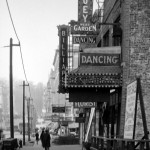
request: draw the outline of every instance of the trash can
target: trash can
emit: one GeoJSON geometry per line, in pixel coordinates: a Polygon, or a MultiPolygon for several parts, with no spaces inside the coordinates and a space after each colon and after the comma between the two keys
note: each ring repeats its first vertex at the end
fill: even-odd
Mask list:
{"type": "Polygon", "coordinates": [[[17,138],[6,138],[8,139],[4,139],[3,142],[3,150],[14,150],[18,148],[18,145],[17,138]]]}

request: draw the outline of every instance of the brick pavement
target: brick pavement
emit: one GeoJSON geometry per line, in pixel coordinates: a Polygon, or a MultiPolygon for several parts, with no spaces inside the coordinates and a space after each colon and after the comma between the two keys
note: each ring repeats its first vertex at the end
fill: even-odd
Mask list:
{"type": "MultiPolygon", "coordinates": [[[[81,145],[56,145],[52,144],[52,147],[51,145],[50,150],[83,150],[81,145]]],[[[35,142],[33,146],[30,144],[25,145],[27,146],[22,146],[24,147],[20,149],[23,150],[44,150],[41,145],[41,141],[40,143],[39,141],[38,146],[35,142]]]]}

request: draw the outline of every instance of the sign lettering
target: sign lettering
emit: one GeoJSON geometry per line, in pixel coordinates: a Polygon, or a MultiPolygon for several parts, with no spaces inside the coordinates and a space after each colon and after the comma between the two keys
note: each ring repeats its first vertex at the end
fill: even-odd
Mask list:
{"type": "Polygon", "coordinates": [[[73,23],[75,24],[71,24],[71,34],[79,34],[94,35],[98,35],[98,33],[99,33],[96,25],[93,25],[89,23],[83,24],[85,23],[73,23]]]}
{"type": "Polygon", "coordinates": [[[67,68],[68,64],[67,65],[68,49],[68,26],[62,25],[63,26],[58,26],[59,34],[59,91],[60,93],[64,93],[65,91],[64,92],[65,86],[65,80],[67,68]]]}
{"type": "Polygon", "coordinates": [[[74,36],[73,39],[73,44],[79,44],[84,43],[95,44],[96,42],[96,36],[74,36]]]}
{"type": "Polygon", "coordinates": [[[107,54],[91,53],[81,53],[80,56],[80,65],[86,65],[101,66],[119,66],[120,64],[120,55],[118,54],[107,54]]]}
{"type": "Polygon", "coordinates": [[[74,103],[74,108],[87,108],[96,107],[96,102],[74,102],[73,105],[74,103]]]}
{"type": "Polygon", "coordinates": [[[90,22],[91,18],[92,18],[93,6],[93,0],[78,0],[78,22],[82,23],[86,23],[90,22]]]}

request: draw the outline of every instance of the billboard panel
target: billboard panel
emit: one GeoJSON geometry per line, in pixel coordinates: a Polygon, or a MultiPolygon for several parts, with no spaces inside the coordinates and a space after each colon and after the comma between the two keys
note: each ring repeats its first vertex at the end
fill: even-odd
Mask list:
{"type": "Polygon", "coordinates": [[[125,120],[124,134],[124,138],[130,139],[134,139],[133,138],[134,122],[135,110],[136,97],[137,81],[135,81],[133,82],[127,86],[127,94],[126,105],[125,120]]]}

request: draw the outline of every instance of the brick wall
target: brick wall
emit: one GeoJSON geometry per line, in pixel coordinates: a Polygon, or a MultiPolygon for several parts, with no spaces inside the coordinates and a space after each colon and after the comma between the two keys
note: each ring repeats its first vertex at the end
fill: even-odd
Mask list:
{"type": "MultiPolygon", "coordinates": [[[[122,50],[123,62],[125,62],[123,68],[123,79],[122,96],[121,113],[120,136],[123,136],[124,124],[125,107],[126,99],[126,88],[127,84],[136,79],[136,75],[139,74],[141,75],[142,90],[143,94],[143,98],[145,105],[146,117],[148,125],[148,129],[150,132],[150,60],[150,8],[150,1],[146,0],[122,0],[122,5],[121,20],[123,32],[123,41],[122,50]]],[[[137,129],[137,131],[142,129],[142,122],[138,119],[139,126],[137,129]]],[[[138,131],[138,138],[140,138],[140,134],[138,131]]],[[[138,116],[140,117],[140,110],[138,116]]]]}

